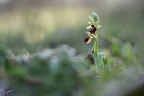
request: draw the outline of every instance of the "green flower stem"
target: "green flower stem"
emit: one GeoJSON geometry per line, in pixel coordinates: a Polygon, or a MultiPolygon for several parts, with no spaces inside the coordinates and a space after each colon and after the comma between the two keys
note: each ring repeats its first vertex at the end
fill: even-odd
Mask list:
{"type": "Polygon", "coordinates": [[[92,34],[92,36],[94,40],[94,47],[93,45],[94,54],[93,55],[96,68],[96,70],[95,68],[96,73],[100,73],[100,68],[99,70],[100,64],[99,66],[100,63],[98,55],[98,31],[96,34],[92,34]]]}
{"type": "Polygon", "coordinates": [[[94,45],[93,49],[95,54],[98,56],[98,32],[96,35],[92,34],[92,36],[94,39],[94,45]]]}

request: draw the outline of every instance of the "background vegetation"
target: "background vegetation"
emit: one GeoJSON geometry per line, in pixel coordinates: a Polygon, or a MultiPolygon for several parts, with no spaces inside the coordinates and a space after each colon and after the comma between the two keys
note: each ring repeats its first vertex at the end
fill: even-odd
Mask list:
{"type": "MultiPolygon", "coordinates": [[[[119,1],[115,0],[103,1],[74,1],[66,0],[65,2],[44,0],[40,1],[26,0],[25,3],[21,1],[15,0],[8,0],[6,3],[2,0],[0,14],[0,89],[4,89],[0,91],[0,96],[70,96],[125,96],[134,89],[138,86],[144,85],[144,68],[143,61],[144,47],[143,40],[144,32],[143,34],[144,26],[144,10],[143,1],[139,0],[135,1],[131,0],[119,1]],[[103,27],[99,29],[99,50],[107,53],[107,57],[105,60],[105,70],[102,76],[94,72],[95,67],[87,56],[87,55],[91,53],[91,50],[93,42],[87,45],[84,42],[87,23],[89,20],[88,15],[90,15],[92,11],[96,11],[100,18],[100,23],[103,27]],[[13,91],[6,94],[9,90],[13,91]]],[[[143,96],[144,93],[139,92],[132,95],[134,96],[143,96]]],[[[131,94],[126,96],[132,96],[131,94]]]]}

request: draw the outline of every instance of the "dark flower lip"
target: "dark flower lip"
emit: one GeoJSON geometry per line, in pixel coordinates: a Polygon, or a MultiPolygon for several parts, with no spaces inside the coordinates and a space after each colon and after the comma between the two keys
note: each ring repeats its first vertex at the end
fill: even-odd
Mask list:
{"type": "Polygon", "coordinates": [[[95,28],[97,27],[94,27],[90,28],[90,33],[93,34],[95,33],[97,29],[95,28]]]}
{"type": "Polygon", "coordinates": [[[85,43],[87,44],[91,42],[92,38],[88,37],[85,38],[85,43]]]}

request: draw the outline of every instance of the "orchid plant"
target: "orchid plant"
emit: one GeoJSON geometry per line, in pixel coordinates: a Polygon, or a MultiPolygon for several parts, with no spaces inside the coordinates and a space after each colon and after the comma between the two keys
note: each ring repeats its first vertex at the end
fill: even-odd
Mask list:
{"type": "Polygon", "coordinates": [[[85,39],[85,43],[87,44],[91,42],[93,38],[94,42],[92,50],[92,55],[94,59],[95,67],[96,71],[95,69],[96,73],[97,73],[102,75],[104,68],[104,62],[103,61],[106,56],[104,52],[99,53],[98,46],[98,28],[102,27],[100,26],[102,25],[99,25],[100,20],[98,15],[94,12],[93,11],[90,17],[89,15],[89,17],[91,21],[87,23],[89,24],[89,26],[85,28],[89,30],[90,31],[86,32],[87,36],[85,39]]]}

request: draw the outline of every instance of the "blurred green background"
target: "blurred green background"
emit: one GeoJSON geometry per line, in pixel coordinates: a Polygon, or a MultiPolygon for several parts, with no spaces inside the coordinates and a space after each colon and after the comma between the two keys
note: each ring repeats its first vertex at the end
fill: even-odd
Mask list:
{"type": "MultiPolygon", "coordinates": [[[[33,54],[50,48],[55,50],[56,49],[63,44],[73,47],[78,52],[76,53],[85,57],[91,52],[93,42],[87,45],[84,43],[86,29],[89,20],[88,15],[90,15],[92,11],[96,12],[100,18],[100,25],[103,25],[99,30],[99,46],[100,50],[104,50],[109,52],[111,56],[107,62],[119,64],[123,63],[127,66],[128,65],[133,65],[139,67],[137,71],[134,71],[134,73],[139,74],[143,74],[143,67],[144,45],[143,41],[144,33],[144,9],[143,0],[79,0],[65,0],[61,1],[55,0],[0,0],[0,43],[4,50],[12,52],[15,56],[28,53],[33,54]]],[[[5,79],[10,82],[10,88],[18,92],[14,92],[9,96],[74,96],[97,96],[90,92],[94,92],[95,87],[100,85],[96,83],[96,85],[92,86],[96,82],[100,82],[104,81],[99,79],[95,81],[94,77],[91,77],[91,79],[85,77],[81,77],[76,73],[74,74],[67,70],[67,68],[70,70],[75,70],[76,69],[68,65],[71,63],[76,66],[80,66],[85,69],[85,66],[87,69],[88,66],[86,61],[79,61],[71,62],[67,56],[63,55],[58,55],[60,59],[59,63],[62,64],[61,70],[56,73],[49,72],[45,69],[45,65],[40,65],[46,63],[46,61],[37,59],[37,58],[31,61],[31,65],[28,73],[23,66],[17,67],[13,67],[9,69],[8,73],[4,71],[4,72],[9,78],[5,79]],[[38,78],[43,78],[45,79],[41,85],[34,88],[28,84],[29,85],[23,85],[23,83],[28,74],[29,74],[28,78],[32,78],[31,76],[38,78]],[[82,87],[79,91],[72,95],[70,94],[72,89],[73,89],[73,85],[76,85],[75,90],[82,87]],[[61,78],[61,81],[57,82],[57,78],[61,78]],[[12,71],[13,70],[17,70],[16,73],[12,71]],[[37,77],[36,75],[38,71],[39,75],[37,77]],[[88,90],[84,92],[80,90],[88,90]],[[30,70],[34,70],[35,71],[29,72],[30,70]],[[20,73],[17,77],[17,72],[20,73]],[[19,71],[18,69],[22,67],[19,71]],[[15,82],[18,80],[20,82],[15,82]],[[21,92],[26,92],[25,94],[21,92]],[[18,88],[22,86],[22,88],[18,88]],[[65,72],[62,71],[65,70],[65,72]]],[[[2,66],[3,60],[3,51],[1,51],[1,74],[2,74],[4,70],[2,66]]],[[[105,74],[104,80],[110,78],[112,78],[113,74],[105,74]]],[[[0,75],[0,81],[6,76],[0,75]]],[[[118,73],[117,68],[113,73],[118,73]]],[[[124,76],[127,77],[127,76],[124,71],[124,76]]],[[[127,71],[132,75],[133,73],[127,71]]],[[[135,75],[134,77],[129,77],[135,79],[135,75]]],[[[101,94],[100,96],[106,96],[101,94]]],[[[108,68],[112,65],[108,66],[108,68]]],[[[125,83],[122,84],[125,85],[125,83]]]]}

